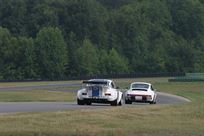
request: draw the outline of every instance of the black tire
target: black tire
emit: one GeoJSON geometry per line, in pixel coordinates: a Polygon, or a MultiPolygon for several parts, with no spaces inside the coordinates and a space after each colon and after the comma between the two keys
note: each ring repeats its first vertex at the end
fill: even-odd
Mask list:
{"type": "Polygon", "coordinates": [[[153,101],[153,105],[154,104],[158,103],[155,101],[157,100],[153,101]]]}
{"type": "Polygon", "coordinates": [[[84,105],[85,104],[83,100],[77,99],[77,104],[80,105],[84,105]]]}
{"type": "Polygon", "coordinates": [[[117,102],[117,98],[116,100],[111,102],[111,104],[110,102],[111,106],[117,106],[118,105],[117,102]]]}
{"type": "Polygon", "coordinates": [[[132,104],[132,101],[126,100],[125,99],[125,104],[132,104]]]}
{"type": "Polygon", "coordinates": [[[92,104],[91,101],[87,101],[86,103],[87,105],[91,105],[92,104]]]}
{"type": "Polygon", "coordinates": [[[152,102],[149,103],[151,104],[156,104],[156,101],[152,101],[152,102]]]}
{"type": "Polygon", "coordinates": [[[120,106],[122,106],[122,102],[123,104],[122,100],[117,104],[120,106]]]}
{"type": "Polygon", "coordinates": [[[120,106],[122,106],[124,102],[123,99],[123,94],[120,101],[118,104],[120,106]]]}
{"type": "Polygon", "coordinates": [[[156,99],[154,95],[154,98],[152,102],[149,103],[151,104],[156,104],[156,99]]]}

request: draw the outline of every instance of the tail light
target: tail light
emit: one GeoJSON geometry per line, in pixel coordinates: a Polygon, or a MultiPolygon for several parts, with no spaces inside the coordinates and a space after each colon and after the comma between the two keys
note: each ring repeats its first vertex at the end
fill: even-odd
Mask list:
{"type": "Polygon", "coordinates": [[[128,94],[126,95],[129,97],[132,95],[128,94]]]}
{"type": "Polygon", "coordinates": [[[105,93],[105,96],[111,96],[111,94],[109,93],[105,93]]]}

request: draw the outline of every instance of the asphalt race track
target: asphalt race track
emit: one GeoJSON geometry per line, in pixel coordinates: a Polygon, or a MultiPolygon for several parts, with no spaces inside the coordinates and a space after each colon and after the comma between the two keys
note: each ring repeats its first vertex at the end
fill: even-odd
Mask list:
{"type": "MultiPolygon", "coordinates": [[[[105,104],[92,104],[91,106],[83,105],[85,106],[80,106],[75,103],[77,102],[0,102],[0,113],[6,113],[25,112],[31,112],[50,111],[56,111],[72,109],[87,109],[106,108],[110,108],[114,106],[112,106],[105,104]]],[[[164,93],[158,92],[157,100],[157,104],[175,104],[189,102],[189,100],[182,97],[177,96],[164,93]]],[[[17,90],[15,91],[22,90],[29,90],[39,88],[49,88],[65,86],[77,86],[77,84],[63,84],[59,85],[46,85],[32,86],[20,87],[0,88],[0,91],[5,90],[17,90]]],[[[130,105],[124,104],[123,107],[140,106],[144,106],[149,104],[134,103],[130,105]]]]}

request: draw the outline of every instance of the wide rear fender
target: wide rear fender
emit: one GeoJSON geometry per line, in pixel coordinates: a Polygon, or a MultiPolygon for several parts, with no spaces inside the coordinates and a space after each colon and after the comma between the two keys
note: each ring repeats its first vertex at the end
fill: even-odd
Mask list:
{"type": "Polygon", "coordinates": [[[123,100],[123,93],[120,91],[118,91],[118,97],[117,102],[118,104],[121,100],[122,98],[123,100]]]}

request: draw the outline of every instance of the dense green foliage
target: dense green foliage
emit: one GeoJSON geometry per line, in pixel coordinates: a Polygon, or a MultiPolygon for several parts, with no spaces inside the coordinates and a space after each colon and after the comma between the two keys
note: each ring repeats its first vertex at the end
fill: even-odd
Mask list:
{"type": "Polygon", "coordinates": [[[204,72],[204,4],[203,0],[141,0],[33,0],[0,0],[0,79],[12,80],[33,79],[61,79],[72,76],[85,76],[105,74],[138,73],[171,72],[204,72]]]}
{"type": "Polygon", "coordinates": [[[60,30],[57,28],[51,28],[47,27],[49,28],[44,28],[37,34],[36,41],[36,50],[38,66],[37,68],[39,69],[39,74],[42,79],[58,79],[63,78],[66,67],[67,61],[68,59],[67,54],[66,45],[60,30]]]}

